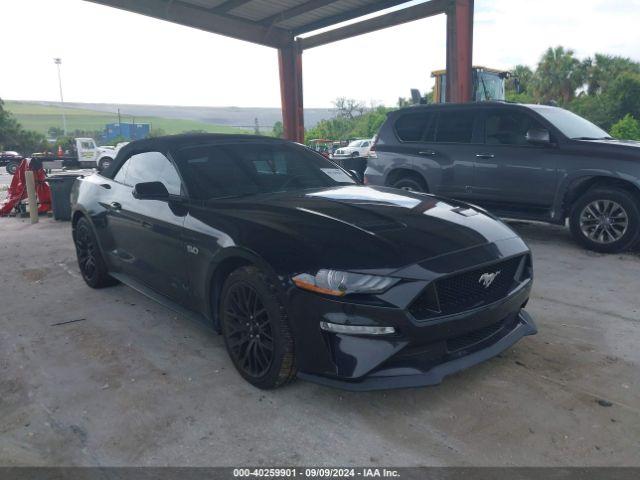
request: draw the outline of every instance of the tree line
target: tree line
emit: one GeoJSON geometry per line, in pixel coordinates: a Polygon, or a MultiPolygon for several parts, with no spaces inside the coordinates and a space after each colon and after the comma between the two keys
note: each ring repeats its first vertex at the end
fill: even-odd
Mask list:
{"type": "Polygon", "coordinates": [[[42,134],[32,131],[24,129],[11,113],[4,108],[4,103],[0,97],[0,151],[17,151],[21,153],[30,153],[44,150],[48,148],[48,143],[42,134]]]}
{"type": "Polygon", "coordinates": [[[517,65],[512,70],[514,75],[506,84],[506,100],[524,103],[554,104],[567,109],[591,121],[618,138],[640,140],[640,63],[624,57],[600,54],[582,60],[578,58],[573,50],[560,46],[546,50],[536,67],[532,69],[525,65],[517,65]]]}

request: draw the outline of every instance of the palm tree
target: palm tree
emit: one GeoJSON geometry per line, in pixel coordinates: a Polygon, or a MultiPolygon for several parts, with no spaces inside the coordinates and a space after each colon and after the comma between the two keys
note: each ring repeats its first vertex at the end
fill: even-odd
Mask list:
{"type": "Polygon", "coordinates": [[[588,61],[588,65],[587,72],[588,76],[587,81],[587,90],[589,95],[599,95],[606,91],[616,79],[626,72],[640,73],[640,63],[635,62],[628,58],[603,54],[596,54],[594,59],[588,61]]]}
{"type": "Polygon", "coordinates": [[[577,89],[583,86],[586,80],[587,63],[583,62],[576,58],[573,50],[559,46],[555,48],[549,48],[542,57],[538,65],[536,73],[533,87],[535,95],[544,103],[555,102],[565,105],[575,98],[577,89]]]}

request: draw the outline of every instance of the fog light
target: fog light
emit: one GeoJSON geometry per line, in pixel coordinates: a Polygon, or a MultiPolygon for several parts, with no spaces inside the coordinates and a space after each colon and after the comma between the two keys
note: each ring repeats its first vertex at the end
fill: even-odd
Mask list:
{"type": "Polygon", "coordinates": [[[396,333],[395,327],[362,326],[354,325],[346,325],[338,324],[322,321],[320,324],[321,329],[330,332],[357,335],[388,335],[396,333]]]}

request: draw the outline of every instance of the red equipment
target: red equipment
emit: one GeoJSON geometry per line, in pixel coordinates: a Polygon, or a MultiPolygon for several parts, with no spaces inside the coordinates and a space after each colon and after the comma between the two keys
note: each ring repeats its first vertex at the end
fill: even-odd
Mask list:
{"type": "Polygon", "coordinates": [[[12,179],[6,199],[0,203],[0,216],[5,216],[11,213],[20,202],[27,197],[27,193],[25,177],[25,173],[28,169],[34,171],[36,187],[36,194],[39,202],[38,213],[45,213],[51,210],[51,195],[49,187],[45,181],[47,175],[38,162],[34,162],[33,168],[30,168],[31,163],[31,159],[23,159],[12,179]]]}

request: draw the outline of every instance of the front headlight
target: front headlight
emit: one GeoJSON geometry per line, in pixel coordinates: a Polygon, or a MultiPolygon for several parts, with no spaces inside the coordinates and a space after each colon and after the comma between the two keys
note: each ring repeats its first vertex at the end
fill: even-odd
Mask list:
{"type": "Polygon", "coordinates": [[[335,270],[321,269],[314,275],[304,273],[294,276],[292,279],[296,286],[303,289],[319,293],[336,296],[342,296],[355,293],[369,293],[371,294],[380,293],[400,281],[396,278],[373,275],[360,274],[335,270]]]}

